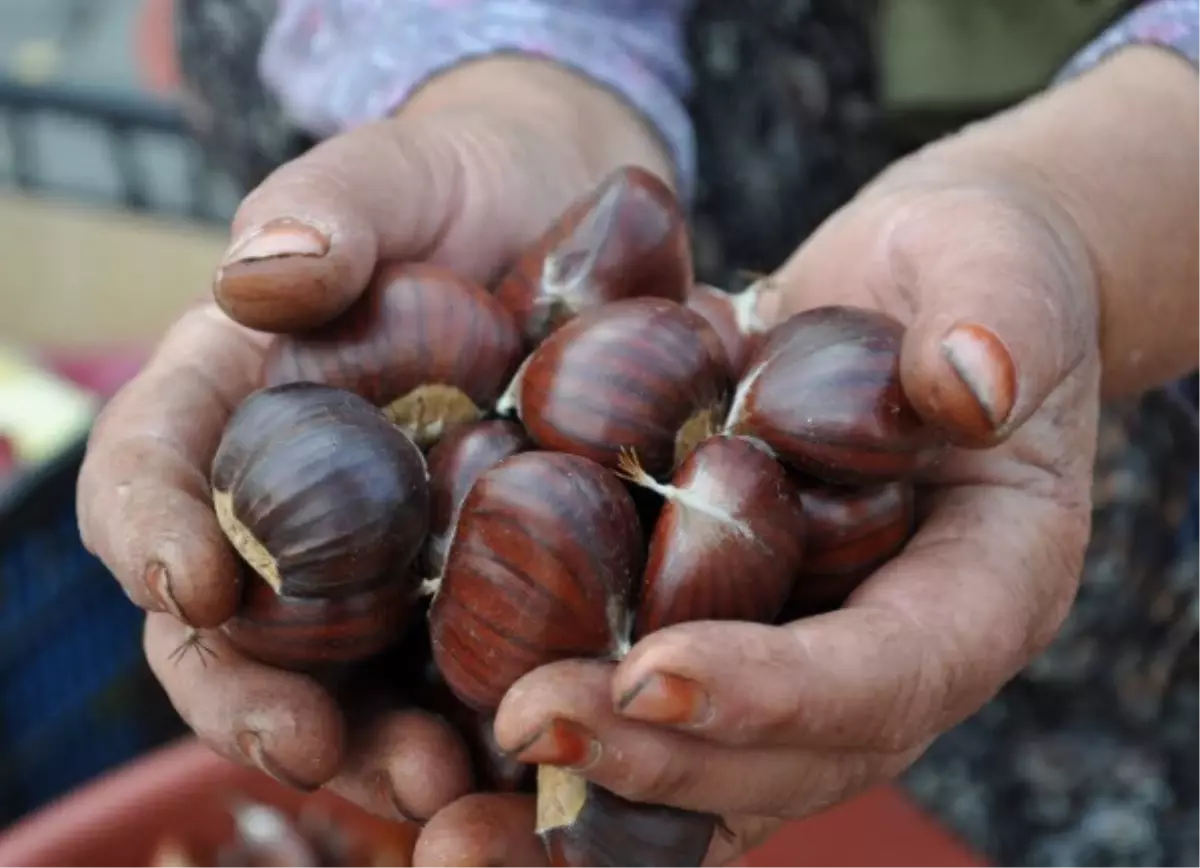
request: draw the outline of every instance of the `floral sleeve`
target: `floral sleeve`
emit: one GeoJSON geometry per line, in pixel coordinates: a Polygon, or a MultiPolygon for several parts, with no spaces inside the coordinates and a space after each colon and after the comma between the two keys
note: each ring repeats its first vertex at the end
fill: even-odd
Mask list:
{"type": "Polygon", "coordinates": [[[689,198],[695,178],[695,149],[692,126],[683,104],[691,83],[683,41],[683,23],[690,0],[376,0],[282,0],[260,56],[260,74],[293,120],[313,135],[322,137],[388,115],[431,75],[469,59],[498,52],[522,52],[546,57],[584,74],[615,91],[638,109],[661,135],[673,155],[682,194],[689,198]]]}

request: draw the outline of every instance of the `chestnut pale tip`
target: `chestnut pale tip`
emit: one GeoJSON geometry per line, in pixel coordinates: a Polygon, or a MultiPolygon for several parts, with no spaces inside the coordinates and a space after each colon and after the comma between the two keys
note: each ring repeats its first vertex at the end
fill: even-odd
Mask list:
{"type": "Polygon", "coordinates": [[[238,553],[271,588],[276,594],[280,593],[282,580],[276,560],[236,516],[234,512],[232,495],[228,492],[213,490],[214,511],[220,528],[238,553]]]}
{"type": "Polygon", "coordinates": [[[537,770],[536,833],[542,837],[556,830],[571,826],[577,821],[587,802],[587,780],[574,772],[556,766],[540,765],[537,770]]]}
{"type": "Polygon", "coordinates": [[[427,448],[437,442],[448,429],[458,424],[475,421],[481,418],[484,414],[471,398],[457,387],[439,383],[422,385],[383,408],[383,413],[387,419],[399,428],[420,447],[427,448]]]}
{"type": "Polygon", "coordinates": [[[736,512],[741,503],[725,503],[737,493],[717,484],[705,472],[699,472],[688,484],[681,486],[660,483],[644,471],[633,450],[623,449],[618,459],[618,476],[631,483],[652,491],[688,511],[715,521],[717,531],[743,537],[755,543],[761,543],[748,523],[738,518],[736,512]]]}
{"type": "Polygon", "coordinates": [[[735,435],[740,433],[739,426],[745,410],[745,404],[754,386],[766,368],[766,362],[762,361],[755,365],[737,385],[721,432],[727,435],[735,435]]]}
{"type": "Polygon", "coordinates": [[[494,409],[497,414],[504,418],[511,418],[518,417],[520,413],[520,395],[522,378],[533,356],[530,353],[520,365],[505,390],[496,402],[494,409]]]}

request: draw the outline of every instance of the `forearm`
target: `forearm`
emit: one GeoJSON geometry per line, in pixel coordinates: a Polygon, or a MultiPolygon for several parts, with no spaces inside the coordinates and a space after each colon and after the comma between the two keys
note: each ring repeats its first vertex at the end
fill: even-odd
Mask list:
{"type": "Polygon", "coordinates": [[[967,167],[993,166],[1049,196],[1069,223],[1076,228],[1091,258],[1099,304],[1104,394],[1109,397],[1128,395],[1159,385],[1195,369],[1197,362],[1198,271],[1197,260],[1197,74],[1184,59],[1158,47],[1131,46],[1112,54],[1093,69],[1004,114],[977,125],[936,147],[941,157],[967,167]]]}

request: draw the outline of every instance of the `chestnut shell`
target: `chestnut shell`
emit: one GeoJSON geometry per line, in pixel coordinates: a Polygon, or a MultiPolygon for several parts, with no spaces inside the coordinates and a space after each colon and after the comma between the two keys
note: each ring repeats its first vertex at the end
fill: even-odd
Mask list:
{"type": "Polygon", "coordinates": [[[619,169],[606,178],[593,193],[574,203],[513,265],[496,287],[496,297],[512,312],[529,346],[535,346],[560,326],[585,309],[622,298],[653,296],[682,301],[692,281],[690,241],[684,214],[671,190],[658,177],[643,169],[631,166],[619,169]]]}
{"type": "Polygon", "coordinates": [[[430,631],[434,660],[453,693],[464,703],[477,711],[492,712],[513,683],[533,668],[561,659],[612,656],[627,647],[629,595],[642,566],[643,540],[633,500],[618,479],[593,462],[577,456],[535,451],[511,456],[480,475],[463,502],[441,580],[430,610],[430,631]]]}
{"type": "Polygon", "coordinates": [[[866,483],[901,478],[920,468],[938,442],[935,433],[923,423],[902,391],[899,364],[904,325],[883,312],[844,306],[828,306],[801,312],[774,329],[763,343],[738,386],[727,425],[729,432],[759,438],[796,468],[830,483],[866,483]]]}
{"type": "Polygon", "coordinates": [[[212,463],[211,481],[218,520],[231,543],[260,576],[279,593],[291,597],[336,597],[357,593],[360,587],[406,567],[416,555],[428,530],[429,496],[425,460],[415,445],[367,401],[347,391],[310,383],[297,383],[261,389],[244,400],[228,422],[212,463]]]}
{"type": "Polygon", "coordinates": [[[394,575],[386,575],[374,583],[358,586],[351,595],[336,597],[294,597],[277,594],[257,576],[246,576],[243,603],[234,617],[222,625],[222,632],[245,655],[271,666],[301,671],[321,668],[326,665],[359,661],[376,655],[399,641],[403,636],[413,610],[418,583],[413,573],[404,572],[394,575]]]}
{"type": "Polygon", "coordinates": [[[330,325],[300,335],[275,337],[264,361],[264,383],[270,385],[306,380],[354,391],[381,409],[422,446],[431,444],[452,424],[477,419],[492,408],[520,363],[523,355],[520,336],[508,311],[482,287],[448,269],[428,264],[391,263],[380,266],[362,298],[330,325]]]}
{"type": "Polygon", "coordinates": [[[546,825],[543,803],[546,787],[573,773],[542,767],[539,771],[539,829],[550,864],[554,866],[613,868],[651,868],[655,866],[701,866],[719,822],[714,815],[665,806],[627,800],[592,782],[579,779],[568,784],[568,803],[582,795],[582,803],[561,805],[568,814],[574,811],[574,816],[555,817],[555,825],[546,825]]]}
{"type": "Polygon", "coordinates": [[[813,485],[802,486],[800,494],[806,517],[806,556],[801,576],[794,584],[788,610],[794,616],[832,610],[839,607],[856,587],[903,548],[915,530],[914,495],[912,485],[905,480],[875,486],[854,488],[813,485]]]}
{"type": "Polygon", "coordinates": [[[588,310],[556,331],[528,358],[518,385],[518,412],[532,438],[541,448],[579,455],[616,469],[623,451],[633,449],[643,468],[654,476],[669,473],[697,443],[720,427],[733,383],[721,341],[703,317],[675,302],[652,297],[619,301],[588,310]]]}
{"type": "Polygon", "coordinates": [[[495,419],[460,425],[450,430],[429,452],[427,458],[430,482],[431,502],[430,531],[426,547],[426,567],[432,575],[441,574],[452,528],[461,502],[479,475],[505,458],[529,448],[530,443],[524,429],[512,420],[495,419]]]}
{"type": "Polygon", "coordinates": [[[652,534],[635,621],[635,639],[676,623],[701,620],[735,620],[771,623],[781,611],[804,564],[805,518],[800,493],[784,468],[764,450],[742,438],[714,437],[700,444],[673,475],[670,488],[674,490],[664,504],[652,534]]]}

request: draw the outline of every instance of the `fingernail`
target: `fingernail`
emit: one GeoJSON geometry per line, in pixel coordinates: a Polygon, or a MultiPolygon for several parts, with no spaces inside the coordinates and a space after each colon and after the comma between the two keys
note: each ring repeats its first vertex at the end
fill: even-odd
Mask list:
{"type": "Polygon", "coordinates": [[[309,225],[293,218],[278,218],[245,233],[231,245],[223,260],[224,265],[253,262],[266,259],[293,256],[322,257],[329,251],[330,243],[326,236],[309,225]]]}
{"type": "Polygon", "coordinates": [[[173,593],[170,572],[162,562],[154,561],[147,566],[144,576],[144,581],[154,597],[159,603],[163,609],[185,625],[190,625],[173,593]]]}
{"type": "Polygon", "coordinates": [[[391,776],[385,771],[381,770],[374,773],[372,781],[378,797],[385,803],[391,806],[401,820],[420,824],[421,820],[405,807],[395,790],[391,776]]]}
{"type": "Polygon", "coordinates": [[[707,694],[701,686],[694,681],[671,674],[654,673],[645,677],[619,699],[617,710],[623,715],[640,721],[657,724],[685,726],[703,725],[712,719],[713,711],[707,694]]]}
{"type": "Polygon", "coordinates": [[[257,732],[247,731],[239,734],[236,741],[244,757],[266,774],[285,786],[294,789],[307,792],[315,791],[318,787],[300,781],[282,769],[269,755],[264,749],[261,737],[257,732]]]}
{"type": "Polygon", "coordinates": [[[599,760],[602,750],[601,745],[587,729],[571,721],[556,719],[511,753],[520,761],[528,764],[557,766],[582,771],[592,767],[599,760]]]}
{"type": "Polygon", "coordinates": [[[942,355],[971,395],[992,432],[999,430],[1009,418],[1015,404],[1016,376],[1014,363],[1006,347],[993,332],[977,324],[963,324],[955,327],[943,340],[941,346],[942,355]]]}

